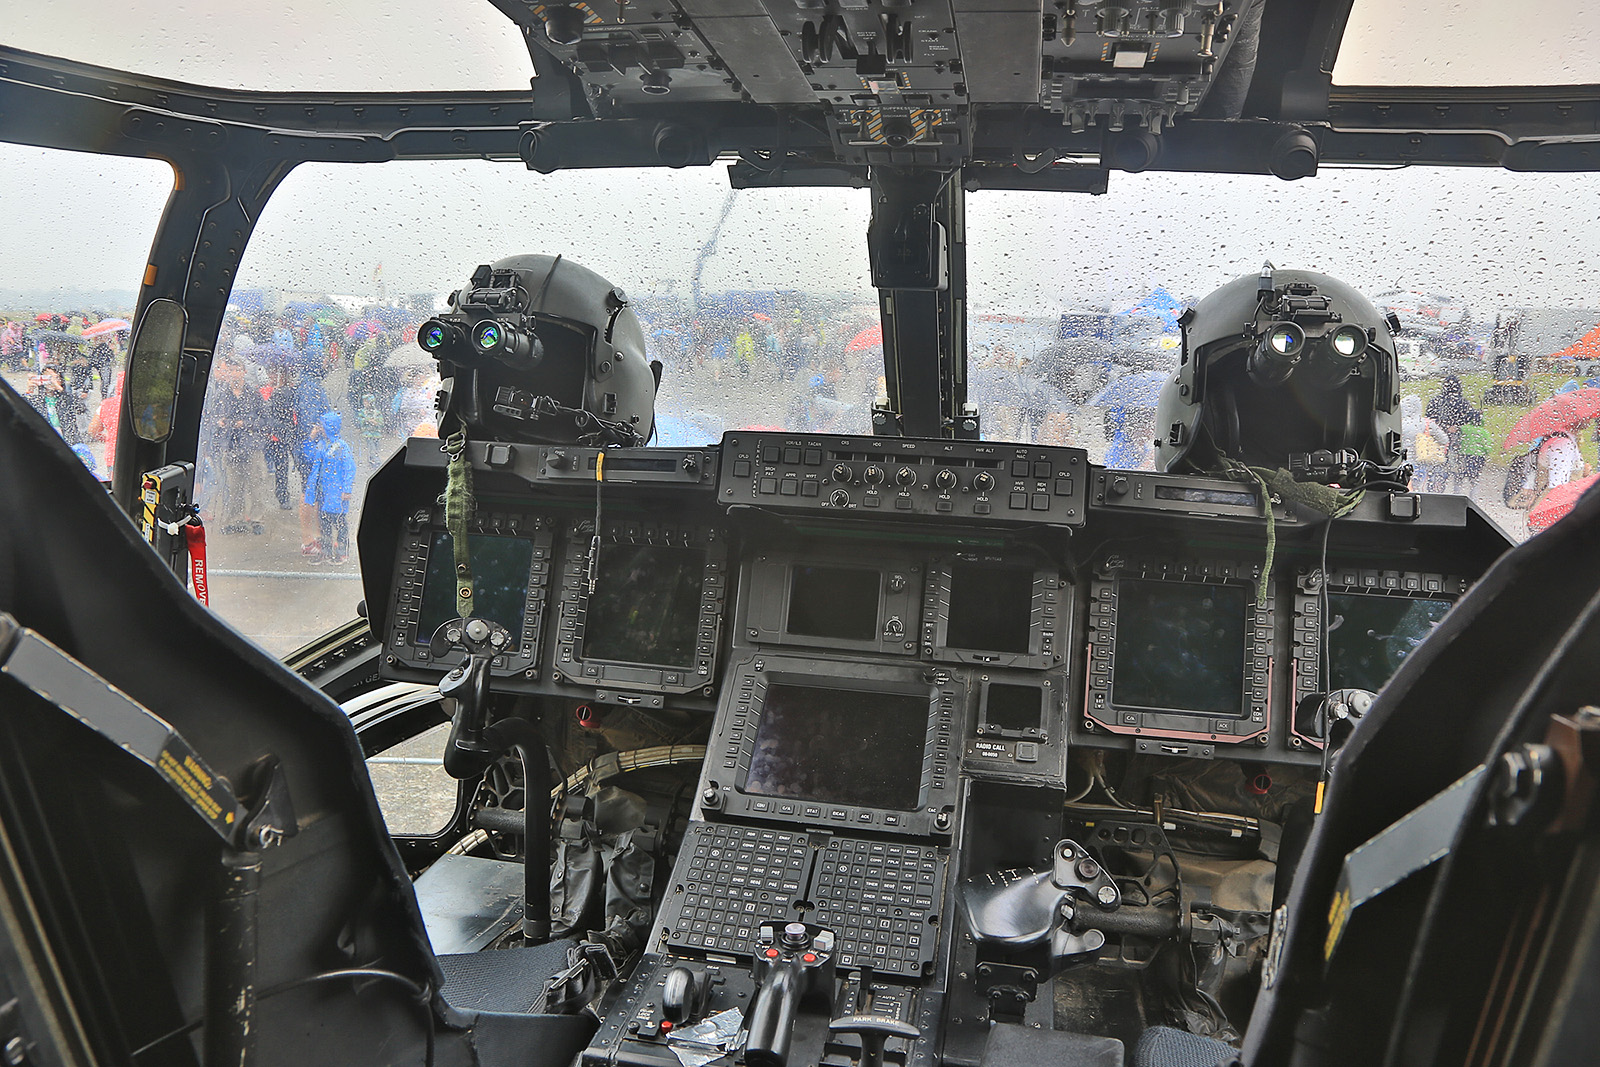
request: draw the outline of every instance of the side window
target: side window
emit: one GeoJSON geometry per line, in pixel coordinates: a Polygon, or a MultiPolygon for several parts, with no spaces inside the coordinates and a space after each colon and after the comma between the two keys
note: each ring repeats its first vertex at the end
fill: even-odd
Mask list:
{"type": "Polygon", "coordinates": [[[159,161],[45,149],[0,142],[0,216],[6,219],[5,255],[0,256],[0,375],[44,416],[98,478],[109,478],[121,376],[131,319],[149,250],[174,177],[170,166],[159,161]]]}
{"type": "Polygon", "coordinates": [[[432,836],[444,829],[455,814],[459,784],[446,773],[443,764],[444,747],[448,740],[450,724],[443,723],[368,759],[367,766],[378,802],[391,836],[432,836]]]}

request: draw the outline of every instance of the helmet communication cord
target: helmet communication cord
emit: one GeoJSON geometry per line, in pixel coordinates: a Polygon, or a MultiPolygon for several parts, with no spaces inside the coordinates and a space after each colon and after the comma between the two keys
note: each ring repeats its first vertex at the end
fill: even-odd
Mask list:
{"type": "Polygon", "coordinates": [[[467,529],[475,508],[472,471],[464,427],[458,427],[444,442],[442,449],[448,456],[445,502],[446,526],[452,541],[457,594],[456,609],[458,617],[464,619],[472,616],[473,588],[469,540],[467,529]]]}

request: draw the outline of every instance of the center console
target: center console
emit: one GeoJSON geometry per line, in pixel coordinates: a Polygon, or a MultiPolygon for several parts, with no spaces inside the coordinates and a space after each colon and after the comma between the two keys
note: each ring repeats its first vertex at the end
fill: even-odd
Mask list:
{"type": "MultiPolygon", "coordinates": [[[[1329,734],[1320,694],[1380,687],[1500,548],[1488,529],[1457,507],[1366,502],[1325,532],[1291,505],[1272,502],[1276,555],[1268,557],[1264,503],[1252,486],[1217,480],[1102,470],[1072,448],[735,431],[718,448],[614,450],[474,443],[470,450],[479,502],[469,535],[477,615],[505,632],[506,647],[488,665],[487,689],[543,702],[589,727],[620,708],[657,727],[660,748],[705,744],[694,785],[673,779],[681,842],[659,887],[642,960],[607,992],[584,1064],[928,1065],[981,1063],[991,1022],[1053,1023],[1048,963],[1058,957],[1137,969],[1150,961],[1128,944],[1211,928],[1186,911],[1209,891],[1160,884],[1167,868],[1145,863],[1141,901],[1118,899],[1137,879],[1103,866],[1119,847],[1172,859],[1185,834],[1213,834],[1229,849],[1260,831],[1252,811],[1213,813],[1195,800],[1145,811],[1127,796],[1129,767],[1235,767],[1243,791],[1270,792],[1273,776],[1315,775],[1329,734]],[[1015,938],[965,936],[958,888],[993,876],[1007,887],[1075,894],[1076,919],[1024,953],[1015,938]],[[1073,819],[1082,838],[1067,862],[1060,846],[1073,819]],[[1054,865],[1053,890],[1035,876],[1054,865]]],[[[437,442],[413,443],[402,465],[375,478],[369,514],[393,497],[398,538],[382,546],[391,570],[364,568],[385,677],[438,681],[460,658],[433,638],[454,620],[453,545],[438,504],[444,474],[437,442]]],[[[1249,908],[1227,928],[1255,931],[1249,908]]]]}

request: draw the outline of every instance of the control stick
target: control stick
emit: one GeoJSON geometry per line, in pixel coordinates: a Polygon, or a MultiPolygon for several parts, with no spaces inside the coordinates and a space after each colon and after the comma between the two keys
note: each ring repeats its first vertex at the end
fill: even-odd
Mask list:
{"type": "Polygon", "coordinates": [[[705,971],[696,967],[680,965],[669,970],[664,979],[659,998],[662,1018],[677,1027],[700,1015],[710,988],[705,971]]]}
{"type": "Polygon", "coordinates": [[[481,618],[453,619],[440,626],[431,639],[431,653],[435,660],[456,649],[465,653],[466,659],[440,682],[439,693],[451,717],[451,733],[442,759],[447,773],[460,781],[480,777],[494,760],[507,751],[514,752],[524,767],[524,800],[523,821],[525,878],[523,932],[529,943],[542,943],[549,938],[550,893],[548,866],[550,818],[544,799],[550,792],[548,751],[537,726],[523,718],[505,718],[489,726],[490,662],[512,645],[509,632],[500,625],[481,618]]]}
{"type": "Polygon", "coordinates": [[[835,936],[832,931],[808,924],[791,921],[779,931],[773,924],[763,924],[759,929],[752,974],[758,985],[744,1021],[748,1034],[745,1049],[745,1062],[752,1067],[785,1067],[794,1030],[795,1015],[801,1001],[812,993],[831,998],[833,984],[835,936]]]}
{"type": "Polygon", "coordinates": [[[484,738],[489,707],[489,670],[491,660],[508,646],[510,636],[503,627],[480,618],[450,620],[439,627],[432,637],[430,651],[435,659],[458,649],[466,654],[463,663],[447,674],[440,684],[440,694],[451,717],[451,733],[444,755],[445,768],[452,777],[466,781],[480,776],[498,754],[484,738]]]}

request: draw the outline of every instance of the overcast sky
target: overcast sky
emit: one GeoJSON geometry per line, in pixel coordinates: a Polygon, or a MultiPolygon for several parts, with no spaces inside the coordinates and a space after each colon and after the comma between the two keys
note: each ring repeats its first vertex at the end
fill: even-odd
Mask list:
{"type": "MultiPolygon", "coordinates": [[[[1273,178],[1113,173],[1108,196],[990,192],[968,196],[971,310],[1035,313],[1130,303],[1156,284],[1195,297],[1271,258],[1279,266],[1326,270],[1371,293],[1399,286],[1450,294],[1484,311],[1516,305],[1600,306],[1593,266],[1600,243],[1600,175],[1528,175],[1493,170],[1415,170],[1401,172],[1331,171],[1291,184],[1273,178]]],[[[517,164],[412,162],[375,165],[305,165],[291,175],[267,207],[242,266],[239,285],[372,295],[377,266],[387,293],[442,292],[460,284],[476,263],[517,252],[563,252],[633,291],[686,288],[695,256],[710,235],[728,189],[723,167],[651,172],[530,173],[517,164]]],[[[52,0],[50,4],[12,5],[0,34],[7,43],[194,81],[257,88],[373,89],[520,88],[531,73],[526,53],[510,24],[483,0],[377,5],[376,0],[268,5],[122,0],[109,22],[105,0],[52,0]]],[[[1,289],[131,289],[136,285],[172,176],[165,164],[0,145],[1,289]]],[[[741,191],[704,278],[706,288],[798,288],[869,293],[865,247],[867,194],[849,190],[741,191]]],[[[1382,63],[1347,80],[1370,80],[1403,67],[1377,16],[1351,20],[1382,63]]],[[[1565,35],[1566,55],[1593,53],[1599,31],[1592,22],[1565,35]]],[[[1441,0],[1405,0],[1413,7],[1460,15],[1462,6],[1441,0]]],[[[1530,42],[1562,19],[1520,19],[1530,42]]],[[[1533,0],[1540,11],[1572,10],[1560,0],[1533,0]]]]}

